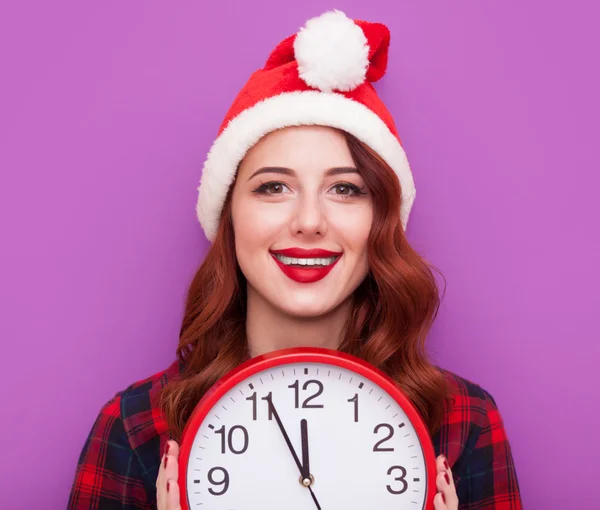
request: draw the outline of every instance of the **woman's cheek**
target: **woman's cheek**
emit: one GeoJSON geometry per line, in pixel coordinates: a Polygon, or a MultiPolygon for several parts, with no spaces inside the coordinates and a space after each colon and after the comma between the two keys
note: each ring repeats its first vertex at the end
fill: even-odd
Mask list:
{"type": "Polygon", "coordinates": [[[366,203],[364,204],[353,204],[349,206],[344,204],[339,204],[339,207],[331,207],[328,213],[328,221],[330,228],[334,229],[340,236],[344,238],[344,241],[354,249],[366,249],[366,245],[371,227],[373,218],[373,212],[370,204],[366,203]]]}
{"type": "Polygon", "coordinates": [[[239,203],[233,211],[233,221],[234,233],[237,241],[247,238],[253,239],[253,243],[260,242],[261,239],[267,238],[271,235],[273,230],[282,222],[282,216],[280,208],[274,207],[274,204],[266,204],[255,201],[248,201],[243,203],[239,203]]]}

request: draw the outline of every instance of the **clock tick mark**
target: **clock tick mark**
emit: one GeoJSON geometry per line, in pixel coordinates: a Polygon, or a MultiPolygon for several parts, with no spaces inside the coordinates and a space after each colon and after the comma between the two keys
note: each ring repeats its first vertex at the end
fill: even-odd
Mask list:
{"type": "Polygon", "coordinates": [[[369,392],[370,395],[373,391],[373,390],[372,388],[369,392]]]}
{"type": "Polygon", "coordinates": [[[296,372],[294,367],[293,372],[293,374],[296,375],[296,372]]]}
{"type": "Polygon", "coordinates": [[[409,433],[404,436],[405,437],[407,437],[411,434],[409,433]]]}
{"type": "Polygon", "coordinates": [[[285,376],[283,369],[282,371],[282,376],[285,376]]]}
{"type": "Polygon", "coordinates": [[[251,383],[248,384],[248,385],[250,389],[254,389],[254,385],[251,383]]]}
{"type": "Polygon", "coordinates": [[[411,445],[409,445],[408,448],[416,446],[413,444],[411,445]]]}
{"type": "Polygon", "coordinates": [[[265,383],[263,381],[262,378],[259,378],[259,379],[262,385],[263,384],[265,383]]]}
{"type": "Polygon", "coordinates": [[[270,375],[272,380],[274,380],[274,377],[272,373],[270,375]]]}
{"type": "Polygon", "coordinates": [[[235,399],[234,401],[233,397],[230,397],[231,400],[233,400],[231,401],[235,403],[235,399]]]}
{"type": "Polygon", "coordinates": [[[405,426],[405,423],[403,422],[399,424],[399,428],[401,428],[405,426]]]}
{"type": "Polygon", "coordinates": [[[385,409],[387,410],[391,405],[390,403],[385,409]]]}
{"type": "Polygon", "coordinates": [[[377,401],[379,402],[382,398],[382,397],[381,395],[377,401]]]}
{"type": "Polygon", "coordinates": [[[419,482],[420,480],[420,478],[414,478],[413,481],[415,482],[419,482]]]}
{"type": "Polygon", "coordinates": [[[342,374],[341,372],[338,378],[338,380],[341,380],[342,374]]]}
{"type": "Polygon", "coordinates": [[[210,424],[209,423],[208,428],[210,428],[211,430],[214,429],[214,425],[210,424]]]}
{"type": "Polygon", "coordinates": [[[220,406],[226,411],[227,411],[227,409],[224,405],[220,406]]]}
{"type": "Polygon", "coordinates": [[[362,389],[364,385],[364,384],[365,383],[361,382],[358,387],[360,388],[358,389],[362,389]]]}
{"type": "Polygon", "coordinates": [[[200,482],[200,480],[194,480],[195,485],[196,484],[199,484],[200,482]]]}
{"type": "Polygon", "coordinates": [[[239,392],[243,395],[244,395],[243,391],[240,389],[239,388],[239,392]]]}
{"type": "Polygon", "coordinates": [[[397,413],[392,417],[394,418],[399,414],[397,413]]]}
{"type": "Polygon", "coordinates": [[[304,368],[304,374],[307,375],[308,375],[308,368],[304,368]]]}
{"type": "Polygon", "coordinates": [[[316,372],[317,376],[319,374],[319,370],[317,367],[316,372]]]}
{"type": "Polygon", "coordinates": [[[220,420],[221,418],[217,415],[215,414],[214,416],[218,419],[220,420]]]}
{"type": "Polygon", "coordinates": [[[328,378],[330,375],[330,369],[328,372],[328,378]]]}

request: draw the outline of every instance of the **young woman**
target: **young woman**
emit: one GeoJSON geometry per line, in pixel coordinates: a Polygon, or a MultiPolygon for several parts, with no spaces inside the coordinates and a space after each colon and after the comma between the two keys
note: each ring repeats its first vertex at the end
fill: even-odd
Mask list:
{"type": "Polygon", "coordinates": [[[437,457],[435,510],[522,509],[516,472],[502,418],[491,394],[478,385],[429,362],[423,345],[440,303],[432,268],[407,243],[405,231],[415,194],[414,182],[393,121],[371,84],[385,74],[390,34],[385,25],[351,20],[337,10],[310,20],[300,32],[282,41],[271,54],[264,68],[254,73],[234,102],[204,165],[197,210],[199,221],[212,245],[190,286],[176,360],[170,367],[117,393],[102,409],[81,452],[68,509],[179,509],[178,468],[179,441],[185,424],[198,401],[216,381],[245,360],[278,349],[295,346],[327,347],[359,356],[394,378],[415,406],[429,430],[437,457]]]}

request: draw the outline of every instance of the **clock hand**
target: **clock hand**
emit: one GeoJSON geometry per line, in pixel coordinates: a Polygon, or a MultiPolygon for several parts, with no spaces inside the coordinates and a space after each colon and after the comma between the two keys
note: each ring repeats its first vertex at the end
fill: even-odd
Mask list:
{"type": "Polygon", "coordinates": [[[312,497],[313,500],[318,510],[321,510],[321,507],[313,491],[311,486],[309,484],[308,488],[312,497]]]}
{"type": "Polygon", "coordinates": [[[265,399],[267,400],[270,411],[274,416],[280,430],[291,453],[302,475],[303,469],[299,459],[292,445],[288,435],[286,431],[276,410],[272,401],[272,396],[269,394],[265,399]]]}
{"type": "Polygon", "coordinates": [[[311,485],[313,480],[310,472],[308,443],[307,419],[301,419],[301,430],[302,452],[302,465],[303,469],[301,470],[302,484],[306,486],[309,490],[312,498],[318,510],[321,510],[320,505],[312,489],[311,485]]]}
{"type": "Polygon", "coordinates": [[[308,487],[311,483],[311,477],[309,461],[308,438],[307,423],[307,419],[302,419],[300,423],[301,427],[302,454],[302,468],[301,473],[303,480],[303,484],[308,487]]]}
{"type": "MultiPolygon", "coordinates": [[[[303,479],[303,486],[306,479],[304,476],[303,468],[286,431],[276,410],[272,401],[272,396],[270,395],[264,399],[266,399],[271,412],[275,418],[279,428],[294,459],[299,469],[301,476],[303,479]]],[[[321,510],[321,507],[309,483],[307,487],[309,490],[312,498],[317,508],[317,510],[321,510]]],[[[308,480],[311,481],[309,474],[308,480]]]]}

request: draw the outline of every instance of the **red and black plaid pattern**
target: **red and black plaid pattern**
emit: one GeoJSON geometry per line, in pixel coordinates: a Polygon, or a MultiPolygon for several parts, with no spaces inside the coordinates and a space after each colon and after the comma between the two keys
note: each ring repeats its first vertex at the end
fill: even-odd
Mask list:
{"type": "MultiPolygon", "coordinates": [[[[80,454],[69,499],[68,510],[143,510],[156,508],[156,480],[165,443],[170,438],[165,420],[158,406],[158,394],[167,382],[180,373],[179,363],[175,362],[168,369],[136,383],[118,393],[103,406],[93,425],[80,454]]],[[[459,500],[459,510],[522,510],[519,486],[511,450],[502,417],[492,396],[482,387],[441,368],[454,390],[454,404],[445,416],[443,426],[432,438],[436,455],[445,454],[452,470],[459,500]]]]}

